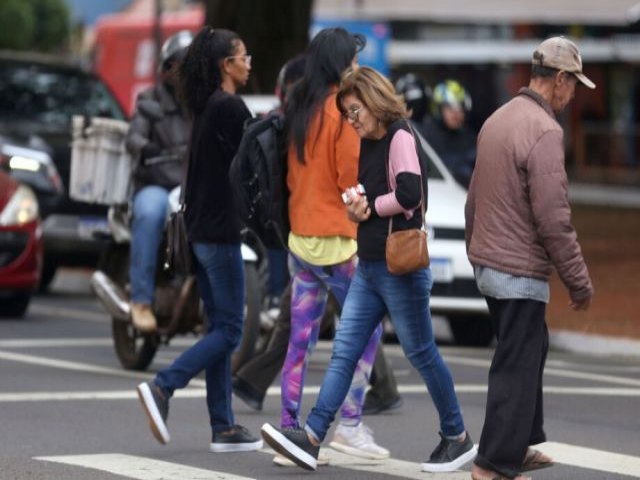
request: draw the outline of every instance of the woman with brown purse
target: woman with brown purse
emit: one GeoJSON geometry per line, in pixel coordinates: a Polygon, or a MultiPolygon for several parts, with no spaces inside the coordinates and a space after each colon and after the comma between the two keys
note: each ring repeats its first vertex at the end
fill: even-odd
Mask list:
{"type": "Polygon", "coordinates": [[[334,344],[332,357],[315,406],[308,417],[304,429],[278,429],[268,424],[262,427],[263,438],[276,450],[303,468],[314,470],[319,447],[348,391],[355,367],[372,333],[379,325],[385,314],[389,314],[406,356],[422,377],[440,417],[441,440],[427,461],[422,464],[422,471],[443,472],[455,470],[475,457],[476,450],[466,430],[454,389],[453,379],[438,350],[433,336],[429,306],[429,297],[432,284],[431,270],[426,266],[402,275],[391,274],[387,266],[386,246],[390,222],[394,231],[420,228],[424,218],[424,185],[416,143],[407,120],[406,107],[388,80],[372,68],[363,67],[346,73],[336,97],[337,107],[361,138],[358,179],[364,188],[365,195],[347,192],[346,201],[349,218],[358,224],[357,243],[359,262],[346,298],[334,344]]]}

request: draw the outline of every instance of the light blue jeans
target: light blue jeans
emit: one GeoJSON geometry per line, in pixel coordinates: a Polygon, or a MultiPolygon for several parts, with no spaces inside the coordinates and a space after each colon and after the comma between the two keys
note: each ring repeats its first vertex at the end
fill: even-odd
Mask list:
{"type": "Polygon", "coordinates": [[[420,374],[431,396],[439,415],[441,432],[447,437],[454,437],[466,431],[454,388],[453,379],[436,346],[433,336],[429,306],[429,299],[432,282],[431,272],[428,268],[406,275],[396,276],[389,273],[385,261],[368,261],[360,259],[347,295],[334,342],[332,357],[323,381],[316,404],[307,418],[306,429],[319,440],[323,440],[336,413],[346,396],[357,364],[373,332],[379,325],[385,313],[389,313],[397,336],[407,358],[420,374]]]}
{"type": "Polygon", "coordinates": [[[152,304],[154,296],[156,270],[157,266],[158,251],[167,217],[168,199],[169,192],[164,188],[157,186],[146,186],[136,193],[133,200],[133,212],[132,235],[130,262],[131,299],[132,303],[147,304],[152,304]]]}

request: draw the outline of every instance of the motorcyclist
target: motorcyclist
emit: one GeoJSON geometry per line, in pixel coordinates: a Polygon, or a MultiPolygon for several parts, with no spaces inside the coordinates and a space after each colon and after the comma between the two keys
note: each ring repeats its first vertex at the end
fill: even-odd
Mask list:
{"type": "Polygon", "coordinates": [[[132,155],[133,211],[130,271],[131,295],[131,315],[134,326],[142,332],[154,332],[158,326],[152,309],[158,250],[166,220],[169,191],[181,183],[184,167],[188,140],[189,124],[187,117],[176,98],[175,88],[176,82],[173,66],[185,53],[193,38],[192,32],[183,30],[169,37],[162,46],[158,66],[159,82],[138,95],[125,146],[132,155]]]}
{"type": "Polygon", "coordinates": [[[472,107],[472,102],[471,98],[462,85],[454,80],[445,80],[433,89],[433,96],[431,104],[431,117],[425,122],[424,133],[427,140],[439,155],[457,182],[466,188],[468,187],[475,164],[476,150],[476,134],[465,124],[465,120],[472,107]]]}
{"type": "Polygon", "coordinates": [[[431,88],[427,86],[423,80],[414,73],[406,73],[398,78],[395,83],[395,88],[398,94],[402,95],[407,106],[407,110],[410,115],[411,120],[416,124],[421,127],[427,116],[432,94],[431,88]]]}

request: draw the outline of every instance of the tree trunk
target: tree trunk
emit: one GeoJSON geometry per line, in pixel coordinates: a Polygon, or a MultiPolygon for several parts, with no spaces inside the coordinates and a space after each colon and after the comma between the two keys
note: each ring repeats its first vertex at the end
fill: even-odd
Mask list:
{"type": "Polygon", "coordinates": [[[304,51],[308,42],[313,0],[203,0],[206,7],[205,23],[215,28],[226,28],[237,32],[243,40],[252,59],[252,68],[250,80],[247,89],[252,93],[273,93],[278,71],[287,60],[304,51]]]}

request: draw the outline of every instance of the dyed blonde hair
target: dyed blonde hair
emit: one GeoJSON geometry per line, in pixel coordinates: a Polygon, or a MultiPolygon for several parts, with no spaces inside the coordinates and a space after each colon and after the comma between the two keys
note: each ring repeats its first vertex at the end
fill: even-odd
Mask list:
{"type": "Polygon", "coordinates": [[[386,77],[374,69],[364,66],[357,69],[349,69],[343,74],[341,83],[336,97],[337,107],[344,116],[347,112],[342,104],[345,96],[352,94],[358,98],[372,115],[386,127],[395,121],[408,116],[404,99],[396,93],[394,86],[386,77]]]}

